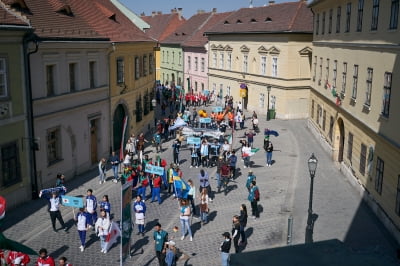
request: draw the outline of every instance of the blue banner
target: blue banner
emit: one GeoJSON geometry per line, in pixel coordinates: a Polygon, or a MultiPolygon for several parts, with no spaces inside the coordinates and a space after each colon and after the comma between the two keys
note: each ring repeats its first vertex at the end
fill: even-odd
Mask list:
{"type": "Polygon", "coordinates": [[[208,118],[200,118],[199,121],[201,123],[211,123],[211,118],[207,117],[208,118]]]}
{"type": "Polygon", "coordinates": [[[79,208],[83,208],[84,207],[83,198],[70,196],[63,195],[62,197],[61,195],[62,201],[62,205],[69,207],[79,208]]]}
{"type": "Polygon", "coordinates": [[[157,166],[150,164],[146,164],[145,167],[145,172],[158,175],[162,176],[164,173],[164,168],[162,167],[157,166]]]}
{"type": "Polygon", "coordinates": [[[187,137],[187,144],[195,144],[200,145],[201,141],[202,140],[198,137],[187,137]]]}
{"type": "Polygon", "coordinates": [[[217,106],[213,108],[213,111],[216,113],[222,112],[223,111],[223,107],[221,106],[217,106]]]}

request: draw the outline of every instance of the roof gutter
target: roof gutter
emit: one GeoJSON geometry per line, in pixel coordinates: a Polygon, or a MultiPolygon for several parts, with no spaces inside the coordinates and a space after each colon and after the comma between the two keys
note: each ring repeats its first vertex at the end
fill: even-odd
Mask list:
{"type": "Polygon", "coordinates": [[[252,31],[248,31],[246,32],[205,32],[204,34],[205,36],[214,35],[233,35],[252,34],[313,34],[313,31],[267,31],[258,31],[250,32],[252,31]]]}

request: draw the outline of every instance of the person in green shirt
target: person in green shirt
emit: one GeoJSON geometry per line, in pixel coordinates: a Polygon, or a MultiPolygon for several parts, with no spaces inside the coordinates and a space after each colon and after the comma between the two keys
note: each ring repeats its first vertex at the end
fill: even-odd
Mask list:
{"type": "Polygon", "coordinates": [[[154,228],[155,230],[153,234],[153,237],[155,246],[156,256],[159,262],[159,266],[164,266],[165,264],[166,249],[168,240],[168,232],[164,231],[161,227],[161,223],[157,223],[154,228]]]}

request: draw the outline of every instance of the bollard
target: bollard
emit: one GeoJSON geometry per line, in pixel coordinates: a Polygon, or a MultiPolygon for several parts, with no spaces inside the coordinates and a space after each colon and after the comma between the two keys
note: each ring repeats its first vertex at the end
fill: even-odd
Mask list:
{"type": "Polygon", "coordinates": [[[290,217],[288,219],[288,224],[287,239],[287,245],[290,245],[292,241],[292,236],[293,222],[293,218],[291,214],[290,217]]]}

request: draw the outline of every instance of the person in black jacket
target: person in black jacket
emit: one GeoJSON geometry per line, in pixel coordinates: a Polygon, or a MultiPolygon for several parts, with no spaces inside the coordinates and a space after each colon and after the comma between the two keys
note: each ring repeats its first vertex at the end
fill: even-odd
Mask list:
{"type": "Polygon", "coordinates": [[[239,217],[240,216],[236,215],[234,217],[233,215],[232,232],[232,236],[235,249],[235,253],[239,253],[239,246],[238,244],[240,236],[240,224],[239,217]]]}
{"type": "Polygon", "coordinates": [[[245,228],[247,225],[247,219],[248,217],[247,212],[247,208],[245,204],[241,204],[240,211],[239,221],[240,223],[240,232],[241,240],[239,244],[239,245],[243,245],[247,243],[247,241],[245,233],[245,228]]]}
{"type": "Polygon", "coordinates": [[[221,235],[224,237],[224,241],[221,244],[220,248],[221,254],[221,258],[222,266],[229,266],[229,261],[228,263],[229,258],[229,254],[231,246],[231,239],[230,234],[229,232],[225,232],[221,235]]]}

